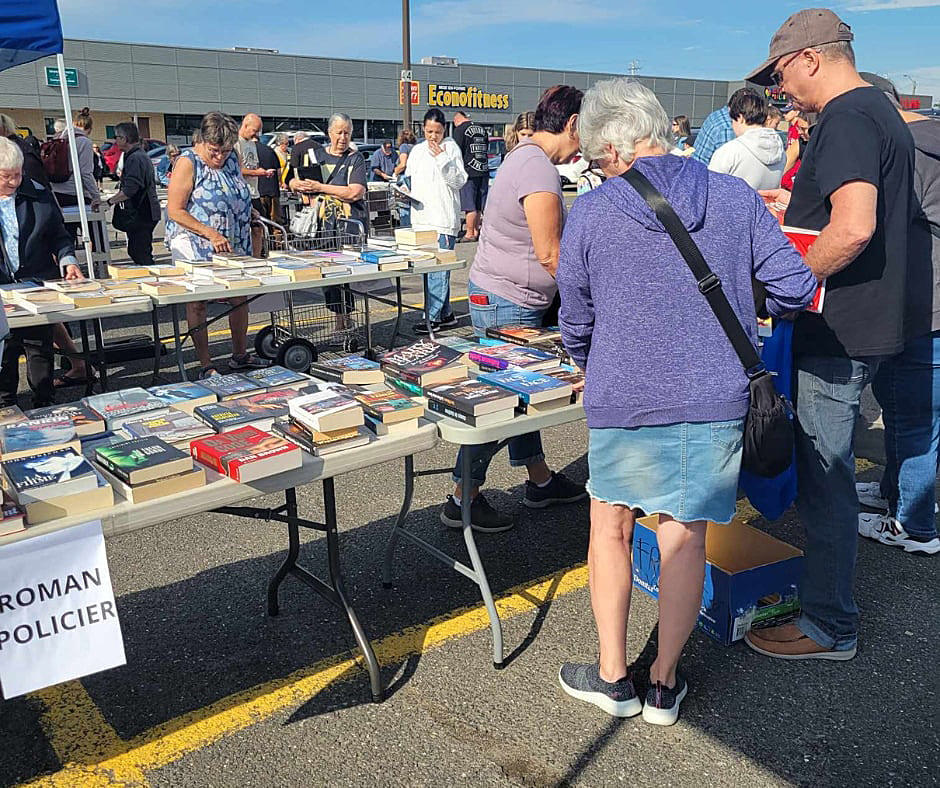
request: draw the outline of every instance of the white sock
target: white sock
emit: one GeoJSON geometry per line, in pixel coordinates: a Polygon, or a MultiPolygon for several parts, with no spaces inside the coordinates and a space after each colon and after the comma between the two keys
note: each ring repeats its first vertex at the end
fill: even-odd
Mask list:
{"type": "Polygon", "coordinates": [[[537,488],[544,488],[548,486],[551,482],[553,480],[554,476],[553,474],[550,474],[549,478],[545,481],[542,483],[536,483],[537,488]]]}
{"type": "Polygon", "coordinates": [[[456,495],[452,495],[452,497],[455,503],[458,507],[461,506],[462,501],[461,497],[456,495]]]}

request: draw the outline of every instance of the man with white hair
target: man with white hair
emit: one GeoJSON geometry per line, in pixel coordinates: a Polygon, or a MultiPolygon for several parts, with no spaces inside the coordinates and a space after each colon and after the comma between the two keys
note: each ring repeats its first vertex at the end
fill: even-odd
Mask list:
{"type": "Polygon", "coordinates": [[[810,9],[794,13],[772,37],[768,59],[746,78],[753,83],[782,86],[798,110],[820,113],[791,193],[781,189],[761,193],[786,205],[785,224],[820,232],[804,261],[826,288],[821,314],[803,313],[795,321],[793,344],[797,418],[796,449],[799,512],[806,532],[805,560],[801,588],[801,616],[796,622],[749,632],[745,640],[754,651],[781,659],[849,660],[856,655],[860,614],[854,598],[859,503],[855,487],[854,426],[859,415],[861,392],[875,377],[881,364],[904,349],[906,331],[913,323],[908,296],[912,283],[930,293],[932,280],[929,258],[922,271],[909,264],[910,232],[916,209],[914,194],[914,146],[910,132],[883,92],[864,81],[856,71],[851,28],[829,9],[810,9]]]}

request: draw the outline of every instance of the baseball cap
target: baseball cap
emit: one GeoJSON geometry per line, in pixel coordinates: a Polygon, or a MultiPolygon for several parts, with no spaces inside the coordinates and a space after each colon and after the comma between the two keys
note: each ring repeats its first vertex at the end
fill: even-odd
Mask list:
{"type": "Polygon", "coordinates": [[[756,84],[766,86],[772,84],[771,75],[778,60],[785,55],[829,43],[840,41],[852,41],[854,36],[849,25],[844,22],[833,12],[827,9],[805,9],[791,15],[775,33],[770,44],[768,58],[756,69],[744,78],[756,84]]]}

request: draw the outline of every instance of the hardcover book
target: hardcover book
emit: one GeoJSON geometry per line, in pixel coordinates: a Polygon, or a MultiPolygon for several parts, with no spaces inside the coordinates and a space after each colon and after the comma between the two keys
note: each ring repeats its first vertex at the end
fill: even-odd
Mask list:
{"type": "Polygon", "coordinates": [[[194,412],[195,417],[203,422],[218,433],[228,432],[250,423],[263,431],[269,429],[274,419],[288,414],[288,402],[298,397],[293,389],[274,389],[223,402],[197,407],[194,412]]]}
{"type": "Polygon", "coordinates": [[[129,419],[121,429],[133,438],[158,438],[172,445],[187,447],[192,440],[213,434],[212,428],[195,418],[191,414],[171,408],[165,412],[155,415],[129,419]]]}
{"type": "Polygon", "coordinates": [[[132,439],[97,449],[95,453],[95,460],[117,478],[129,485],[140,484],[192,470],[192,457],[179,449],[156,437],[132,438],[132,439]]]}
{"type": "Polygon", "coordinates": [[[85,398],[81,401],[89,407],[105,421],[107,429],[113,430],[121,427],[125,421],[136,415],[168,408],[166,402],[140,387],[135,387],[127,389],[94,395],[85,398]]]}
{"type": "Polygon", "coordinates": [[[384,353],[380,358],[382,369],[403,380],[425,386],[436,383],[464,378],[468,375],[466,366],[456,362],[463,355],[454,349],[439,344],[431,340],[420,340],[410,345],[384,353]]]}
{"type": "MultiPolygon", "coordinates": [[[[781,229],[800,254],[805,258],[810,248],[815,242],[820,233],[812,230],[783,226],[781,229]]],[[[824,279],[819,285],[811,303],[805,311],[818,314],[823,312],[826,290],[826,282],[824,279]]]]}
{"type": "Polygon", "coordinates": [[[243,373],[245,377],[251,380],[259,386],[266,389],[287,388],[295,389],[310,383],[310,376],[276,365],[267,367],[249,370],[243,373]]]}
{"type": "Polygon", "coordinates": [[[216,402],[217,398],[213,392],[200,384],[191,382],[179,382],[181,383],[153,387],[146,389],[149,393],[163,401],[166,405],[178,410],[191,414],[195,407],[216,402]]]}
{"type": "Polygon", "coordinates": [[[289,406],[289,413],[292,418],[312,431],[324,432],[363,425],[363,409],[356,400],[341,393],[329,389],[291,399],[289,406]]]}
{"type": "Polygon", "coordinates": [[[534,347],[528,347],[505,343],[506,344],[483,347],[470,353],[470,360],[482,367],[487,367],[491,370],[498,370],[510,368],[516,368],[534,371],[552,368],[559,366],[561,360],[555,355],[534,347]]]}
{"type": "Polygon", "coordinates": [[[16,501],[21,504],[51,499],[95,489],[97,485],[97,479],[91,464],[79,453],[72,448],[47,452],[14,460],[4,460],[2,464],[5,486],[16,501]]]}
{"type": "Polygon", "coordinates": [[[416,419],[424,415],[424,407],[410,398],[389,389],[385,389],[375,392],[355,392],[355,399],[360,403],[367,414],[385,424],[391,424],[416,419]]]}
{"type": "Polygon", "coordinates": [[[496,372],[480,373],[478,380],[501,387],[518,395],[521,402],[535,404],[563,398],[570,398],[572,390],[571,384],[546,375],[526,370],[509,369],[496,372]]]}
{"type": "Polygon", "coordinates": [[[437,247],[439,240],[439,236],[436,230],[417,230],[406,228],[395,229],[395,239],[398,244],[403,244],[415,246],[424,246],[431,245],[437,247]]]}
{"type": "Polygon", "coordinates": [[[560,330],[556,327],[545,328],[514,325],[487,328],[485,332],[488,337],[523,346],[538,345],[551,345],[561,342],[560,330]]]}
{"type": "Polygon", "coordinates": [[[200,381],[200,384],[215,394],[219,400],[227,400],[244,396],[262,391],[263,387],[246,376],[239,373],[233,373],[224,375],[216,375],[200,381]]]}
{"type": "Polygon", "coordinates": [[[427,388],[424,392],[430,406],[433,401],[463,413],[474,417],[514,408],[518,401],[518,397],[504,388],[478,380],[467,380],[454,383],[443,384],[427,388]]]}
{"type": "Polygon", "coordinates": [[[286,471],[298,468],[303,464],[301,450],[296,444],[280,436],[263,432],[251,426],[247,426],[226,434],[211,436],[194,441],[191,445],[192,456],[199,462],[241,483],[245,483],[286,471]]]}
{"type": "Polygon", "coordinates": [[[4,461],[60,449],[70,448],[80,452],[80,441],[71,422],[43,420],[32,421],[28,420],[0,427],[0,455],[4,461]]]}
{"type": "Polygon", "coordinates": [[[295,259],[279,259],[276,261],[272,262],[272,272],[275,274],[283,274],[289,277],[291,282],[298,282],[318,280],[323,278],[323,274],[319,267],[309,262],[295,259]]]}
{"type": "Polygon", "coordinates": [[[70,422],[75,428],[76,434],[81,438],[100,435],[106,431],[106,426],[104,420],[88,406],[79,402],[71,403],[34,409],[26,412],[26,416],[31,420],[42,420],[65,421],[70,422]]]}
{"type": "Polygon", "coordinates": [[[311,364],[310,370],[312,374],[323,380],[339,382],[346,384],[365,384],[382,383],[384,376],[379,363],[360,356],[353,355],[330,359],[323,359],[311,364]]]}

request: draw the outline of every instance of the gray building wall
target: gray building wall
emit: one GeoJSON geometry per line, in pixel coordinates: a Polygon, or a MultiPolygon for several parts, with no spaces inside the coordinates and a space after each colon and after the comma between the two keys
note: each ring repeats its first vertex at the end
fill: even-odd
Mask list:
{"type": "MultiPolygon", "coordinates": [[[[344,111],[356,119],[398,119],[402,115],[398,99],[399,63],[382,62],[79,40],[65,42],[65,65],[78,69],[79,87],[71,90],[73,105],[103,111],[200,115],[216,108],[236,116],[252,110],[266,116],[324,118],[334,111],[344,111]]],[[[413,78],[420,83],[421,104],[412,109],[417,117],[427,109],[427,83],[474,86],[489,92],[510,94],[511,100],[509,111],[473,110],[474,118],[485,123],[506,123],[523,111],[533,109],[545,88],[562,82],[584,88],[612,74],[462,64],[457,67],[413,66],[413,78]]],[[[728,82],[642,76],[637,79],[655,91],[669,115],[687,114],[695,125],[728,98],[728,82]]],[[[60,89],[46,86],[45,67],[55,63],[54,58],[45,58],[0,73],[0,107],[41,109],[61,112],[60,89]]]]}

